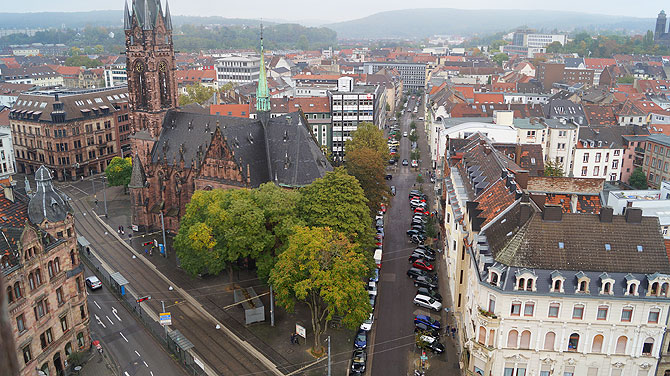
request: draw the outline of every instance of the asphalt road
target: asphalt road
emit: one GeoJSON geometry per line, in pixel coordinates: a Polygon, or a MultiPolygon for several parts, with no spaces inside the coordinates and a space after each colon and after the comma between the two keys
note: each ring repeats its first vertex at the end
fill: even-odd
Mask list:
{"type": "MultiPolygon", "coordinates": [[[[91,316],[90,324],[93,340],[100,340],[104,351],[111,355],[119,367],[120,374],[126,376],[185,376],[186,374],[178,364],[173,360],[144,328],[141,323],[136,320],[135,316],[128,312],[107,288],[104,284],[103,287],[95,290],[89,290],[88,300],[89,312],[91,316]]],[[[93,274],[86,268],[86,277],[93,274]]]]}
{"type": "MultiPolygon", "coordinates": [[[[132,253],[101,225],[94,217],[95,214],[84,198],[92,193],[92,183],[87,181],[59,185],[59,188],[71,197],[76,219],[77,234],[83,236],[92,244],[93,252],[115,271],[119,271],[129,282],[130,288],[140,296],[151,295],[153,299],[145,303],[155,312],[161,312],[160,300],[180,303],[170,308],[173,322],[172,329],[177,329],[195,345],[194,350],[199,359],[203,360],[217,375],[269,375],[274,374],[253,355],[222,330],[216,330],[213,321],[189,303],[176,289],[170,291],[166,282],[155,272],[147,267],[141,260],[132,258],[132,253]]],[[[103,205],[101,196],[98,192],[99,205],[103,205]]],[[[119,335],[119,340],[126,341],[119,335]]],[[[138,350],[141,355],[143,350],[138,350]]]]}
{"type": "MultiPolygon", "coordinates": [[[[413,282],[407,277],[406,272],[410,266],[408,258],[415,245],[410,242],[406,235],[411,219],[411,212],[409,204],[408,195],[416,180],[416,173],[411,167],[399,165],[393,173],[393,178],[389,184],[396,186],[396,196],[392,199],[390,208],[385,215],[385,233],[383,257],[373,332],[373,346],[369,351],[372,362],[371,374],[375,376],[408,375],[414,370],[414,361],[417,357],[414,333],[413,316],[418,313],[429,314],[437,319],[439,315],[414,306],[412,302],[416,292],[413,282]]],[[[402,137],[400,143],[400,161],[406,158],[410,161],[410,140],[406,137],[402,137]]],[[[410,130],[411,117],[408,112],[401,119],[400,133],[410,130]]],[[[431,356],[436,367],[445,356],[431,356]]],[[[417,100],[409,99],[407,109],[413,109],[417,100]]],[[[421,150],[422,158],[428,159],[428,150],[421,150]]],[[[422,116],[421,108],[415,118],[422,116]]],[[[420,124],[416,120],[418,129],[420,124]]]]}

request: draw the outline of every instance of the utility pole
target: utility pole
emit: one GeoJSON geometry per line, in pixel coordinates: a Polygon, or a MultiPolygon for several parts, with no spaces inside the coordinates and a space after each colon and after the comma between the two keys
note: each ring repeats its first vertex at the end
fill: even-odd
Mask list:
{"type": "Polygon", "coordinates": [[[331,340],[329,335],[328,337],[328,369],[327,367],[328,372],[328,376],[331,376],[331,340]]]}
{"type": "Polygon", "coordinates": [[[107,176],[103,175],[103,193],[104,201],[105,217],[108,218],[107,204],[106,197],[106,177],[107,176]]]}
{"type": "Polygon", "coordinates": [[[274,309],[274,305],[273,290],[272,285],[270,285],[270,308],[271,322],[271,326],[274,327],[275,325],[274,309]]]}
{"type": "MultiPolygon", "coordinates": [[[[167,325],[163,325],[164,328],[166,341],[167,341],[168,337],[167,325]]],[[[165,313],[165,306],[164,301],[161,301],[162,307],[162,312],[165,313]]]]}
{"type": "Polygon", "coordinates": [[[162,212],[161,210],[160,216],[161,220],[162,232],[163,241],[164,257],[168,258],[167,257],[167,248],[165,231],[164,224],[164,217],[162,212]]]}

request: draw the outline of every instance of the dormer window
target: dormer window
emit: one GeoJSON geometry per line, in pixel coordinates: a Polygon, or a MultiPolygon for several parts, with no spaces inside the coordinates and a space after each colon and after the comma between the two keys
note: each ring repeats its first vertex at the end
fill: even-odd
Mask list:
{"type": "Polygon", "coordinates": [[[633,276],[633,275],[629,273],[624,278],[626,279],[626,283],[627,283],[625,295],[630,295],[637,296],[639,292],[638,293],[638,289],[640,282],[640,281],[633,276]]]}
{"type": "Polygon", "coordinates": [[[516,291],[536,291],[536,281],[537,277],[534,272],[528,269],[524,268],[517,271],[516,274],[517,281],[516,286],[516,291]]]}
{"type": "Polygon", "coordinates": [[[581,271],[576,274],[577,282],[577,291],[575,292],[579,293],[588,294],[589,292],[589,287],[590,279],[581,271]]]}
{"type": "Polygon", "coordinates": [[[551,285],[551,292],[559,293],[563,293],[564,291],[564,287],[565,277],[557,270],[556,270],[551,273],[552,284],[551,285]]]}
{"type": "Polygon", "coordinates": [[[612,295],[613,293],[613,289],[615,281],[614,280],[608,273],[603,273],[600,275],[601,283],[601,289],[600,294],[607,295],[612,295]]]}
{"type": "Polygon", "coordinates": [[[668,275],[657,273],[652,274],[654,275],[648,275],[647,277],[649,285],[649,290],[646,296],[653,296],[666,297],[670,296],[670,275],[668,275]]]}
{"type": "Polygon", "coordinates": [[[491,271],[490,270],[489,277],[489,283],[494,286],[498,286],[499,280],[499,276],[497,272],[491,271]]]}

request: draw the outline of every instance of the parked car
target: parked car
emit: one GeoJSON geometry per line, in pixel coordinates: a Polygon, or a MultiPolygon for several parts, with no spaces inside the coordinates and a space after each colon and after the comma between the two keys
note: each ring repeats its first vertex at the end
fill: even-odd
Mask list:
{"type": "Polygon", "coordinates": [[[390,164],[388,165],[394,165],[396,161],[394,160],[396,159],[389,159],[388,163],[390,164]]]}
{"type": "Polygon", "coordinates": [[[421,231],[413,229],[409,229],[411,230],[407,230],[406,235],[407,233],[407,236],[411,237],[415,235],[420,235],[421,233],[421,231]]]}
{"type": "Polygon", "coordinates": [[[417,248],[423,249],[434,254],[435,254],[436,250],[431,248],[431,247],[424,245],[420,245],[422,246],[417,246],[417,248]]]}
{"type": "Polygon", "coordinates": [[[418,163],[417,160],[412,160],[411,165],[411,167],[418,167],[418,163]]]}
{"type": "Polygon", "coordinates": [[[386,174],[385,177],[386,180],[392,180],[393,177],[392,174],[386,174]]]}
{"type": "Polygon", "coordinates": [[[391,193],[394,197],[396,194],[396,187],[394,186],[392,186],[390,187],[391,193]]]}
{"type": "Polygon", "coordinates": [[[369,301],[372,308],[374,311],[376,300],[376,295],[369,295],[369,301]]]}
{"type": "Polygon", "coordinates": [[[100,280],[95,276],[88,276],[90,277],[86,277],[85,282],[88,287],[92,290],[98,289],[102,287],[102,284],[100,280]]]}
{"type": "Polygon", "coordinates": [[[427,276],[419,276],[415,278],[414,279],[414,286],[417,287],[423,287],[427,288],[434,289],[438,288],[438,281],[426,275],[427,276]]]}
{"type": "Polygon", "coordinates": [[[418,234],[420,235],[412,235],[410,239],[411,242],[415,244],[422,244],[425,242],[426,238],[426,236],[422,234],[418,234]]]}
{"type": "Polygon", "coordinates": [[[407,159],[403,159],[402,161],[402,165],[404,166],[408,166],[409,164],[409,163],[407,159]]]}
{"type": "Polygon", "coordinates": [[[419,122],[420,121],[423,121],[425,119],[422,117],[418,117],[419,122]]]}
{"type": "Polygon", "coordinates": [[[423,247],[423,245],[419,245],[412,251],[415,253],[419,253],[434,257],[436,256],[436,254],[435,250],[432,249],[428,247],[428,248],[423,247]]]}
{"type": "Polygon", "coordinates": [[[404,133],[403,131],[403,137],[407,137],[408,135],[409,134],[405,131],[404,133]]]}
{"type": "Polygon", "coordinates": [[[365,372],[366,368],[367,354],[363,349],[355,349],[352,356],[351,371],[350,375],[362,376],[365,372]]]}
{"type": "Polygon", "coordinates": [[[417,289],[417,294],[421,294],[429,296],[440,302],[442,302],[442,296],[436,291],[431,289],[423,288],[424,287],[417,289]]]}
{"type": "Polygon", "coordinates": [[[412,265],[417,268],[420,269],[428,271],[434,271],[434,265],[423,259],[417,259],[412,265]]]}
{"type": "Polygon", "coordinates": [[[429,261],[434,261],[435,258],[431,256],[422,254],[420,253],[413,252],[409,257],[408,260],[410,263],[414,263],[416,260],[423,259],[429,261]]]}
{"type": "Polygon", "coordinates": [[[367,339],[368,335],[367,331],[360,329],[359,329],[356,335],[354,342],[354,346],[357,348],[363,349],[367,347],[367,339]]]}
{"type": "MultiPolygon", "coordinates": [[[[424,344],[425,348],[426,348],[435,353],[440,354],[444,352],[445,348],[443,344],[441,344],[437,338],[427,335],[423,335],[418,339],[424,344]]],[[[417,345],[418,347],[418,342],[417,345]]]]}
{"type": "Polygon", "coordinates": [[[407,272],[407,276],[413,279],[415,279],[420,276],[428,276],[428,272],[414,267],[411,267],[407,272]]]}
{"type": "Polygon", "coordinates": [[[369,313],[369,318],[367,319],[361,324],[360,329],[366,331],[366,332],[371,330],[371,327],[373,323],[374,319],[373,313],[369,313]]]}
{"type": "Polygon", "coordinates": [[[415,316],[414,321],[415,325],[419,323],[421,323],[428,326],[436,329],[440,329],[441,327],[441,323],[437,320],[434,319],[427,315],[419,315],[415,316]]]}
{"type": "Polygon", "coordinates": [[[434,337],[439,338],[439,329],[437,329],[423,323],[415,323],[414,333],[420,333],[429,335],[434,337]]]}
{"type": "Polygon", "coordinates": [[[442,309],[442,304],[436,300],[429,296],[417,294],[414,298],[414,301],[413,301],[415,305],[423,307],[434,310],[434,311],[438,312],[442,309]]]}
{"type": "Polygon", "coordinates": [[[369,295],[377,295],[377,283],[375,282],[368,282],[368,284],[366,288],[368,292],[369,295]]]}
{"type": "Polygon", "coordinates": [[[374,269],[373,274],[369,279],[370,282],[378,282],[379,280],[379,269],[375,268],[374,269]]]}

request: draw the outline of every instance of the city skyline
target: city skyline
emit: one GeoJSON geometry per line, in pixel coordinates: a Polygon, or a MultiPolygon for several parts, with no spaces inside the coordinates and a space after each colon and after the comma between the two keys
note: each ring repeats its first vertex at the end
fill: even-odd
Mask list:
{"type": "MultiPolygon", "coordinates": [[[[245,4],[212,3],[204,0],[195,0],[187,1],[175,0],[170,2],[170,7],[174,15],[197,16],[218,16],[230,18],[262,18],[270,20],[300,22],[314,24],[323,24],[350,20],[368,16],[379,12],[408,9],[427,8],[449,8],[475,10],[484,9],[502,9],[499,3],[493,0],[482,0],[470,3],[465,3],[449,0],[437,4],[427,0],[414,1],[411,5],[401,0],[378,0],[361,4],[352,0],[345,0],[335,3],[304,3],[294,0],[279,3],[261,0],[257,7],[249,7],[245,4]]],[[[569,0],[554,4],[547,3],[538,8],[536,2],[529,0],[522,0],[514,3],[514,9],[527,10],[569,11],[627,17],[652,18],[661,10],[666,8],[667,3],[657,0],[641,3],[631,8],[629,3],[600,0],[586,2],[575,0],[569,0]]],[[[5,12],[67,12],[100,10],[98,3],[91,3],[85,0],[68,0],[57,4],[44,0],[36,0],[28,2],[15,2],[4,6],[5,12]]],[[[123,9],[123,1],[119,0],[116,7],[116,2],[107,4],[105,9],[123,9]]]]}

